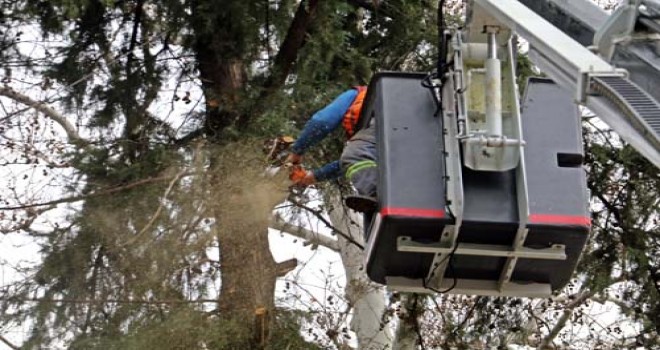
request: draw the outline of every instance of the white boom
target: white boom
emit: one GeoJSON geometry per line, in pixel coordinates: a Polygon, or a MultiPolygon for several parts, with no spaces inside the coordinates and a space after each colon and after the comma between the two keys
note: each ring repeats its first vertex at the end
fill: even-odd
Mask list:
{"type": "Polygon", "coordinates": [[[466,42],[488,42],[483,31],[488,27],[500,27],[508,29],[518,34],[530,43],[530,58],[545,73],[562,87],[574,93],[576,102],[585,105],[605,121],[629,143],[656,166],[660,169],[660,105],[652,96],[630,80],[626,70],[616,68],[599,56],[595,54],[523,4],[514,0],[473,0],[470,5],[471,15],[469,19],[466,42]]]}

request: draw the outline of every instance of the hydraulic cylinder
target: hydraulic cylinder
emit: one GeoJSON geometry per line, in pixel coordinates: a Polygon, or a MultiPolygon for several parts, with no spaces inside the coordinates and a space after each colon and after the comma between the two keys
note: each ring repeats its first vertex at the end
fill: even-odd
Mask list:
{"type": "Polygon", "coordinates": [[[502,109],[501,76],[501,66],[500,61],[497,57],[497,48],[496,33],[491,33],[488,33],[488,57],[485,62],[486,77],[485,84],[485,107],[486,127],[488,136],[502,136],[502,109]]]}

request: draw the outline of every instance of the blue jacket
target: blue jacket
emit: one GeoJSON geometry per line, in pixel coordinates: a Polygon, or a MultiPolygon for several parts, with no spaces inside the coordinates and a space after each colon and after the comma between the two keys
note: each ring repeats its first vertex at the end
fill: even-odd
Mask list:
{"type": "MultiPolygon", "coordinates": [[[[317,144],[333,131],[341,126],[343,117],[352,104],[359,92],[353,88],[342,93],[333,101],[325,107],[314,114],[311,119],[307,122],[298,138],[292,147],[292,152],[296,154],[302,155],[311,147],[317,144]]],[[[321,181],[333,179],[341,176],[340,162],[336,160],[321,167],[313,171],[316,180],[321,181]]]]}

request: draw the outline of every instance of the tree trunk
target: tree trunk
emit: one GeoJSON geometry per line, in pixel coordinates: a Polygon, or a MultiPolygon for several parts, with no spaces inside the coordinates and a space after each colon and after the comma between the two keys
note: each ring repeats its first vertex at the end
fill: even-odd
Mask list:
{"type": "MultiPolygon", "coordinates": [[[[383,349],[391,349],[392,335],[385,316],[386,309],[385,290],[383,286],[371,282],[366,273],[364,267],[365,256],[364,251],[344,237],[337,235],[342,263],[345,269],[347,283],[345,292],[347,300],[353,308],[353,316],[350,328],[356,333],[358,342],[358,349],[376,350],[383,349]]],[[[364,246],[365,245],[363,233],[362,220],[361,216],[344,208],[338,196],[334,196],[329,214],[332,223],[335,228],[349,235],[355,241],[364,246]]]]}
{"type": "Polygon", "coordinates": [[[222,316],[235,322],[239,322],[248,329],[252,329],[254,345],[262,347],[266,344],[274,310],[274,295],[277,276],[276,264],[270,251],[267,235],[267,226],[255,225],[246,220],[246,222],[233,226],[231,230],[219,234],[218,238],[221,249],[222,279],[222,286],[219,301],[219,306],[222,316]]]}
{"type": "Polygon", "coordinates": [[[395,334],[395,340],[392,346],[392,350],[409,350],[416,349],[419,340],[418,331],[417,333],[419,307],[415,301],[416,295],[407,293],[401,295],[400,302],[400,309],[398,313],[398,321],[395,334]]]}
{"type": "MultiPolygon", "coordinates": [[[[259,181],[249,176],[256,169],[249,169],[253,166],[240,161],[242,156],[236,149],[227,151],[238,153],[233,156],[223,156],[224,150],[211,150],[211,191],[209,201],[215,206],[211,213],[216,222],[216,235],[220,249],[221,275],[222,284],[218,305],[221,317],[238,325],[240,330],[247,330],[249,339],[244,340],[253,347],[262,347],[267,339],[274,307],[274,295],[277,267],[268,246],[268,215],[254,208],[255,194],[249,190],[259,181]]],[[[209,14],[207,1],[194,0],[190,2],[192,18],[208,19],[195,21],[190,24],[195,32],[194,49],[206,104],[206,112],[204,130],[208,140],[215,144],[223,144],[227,141],[220,138],[224,130],[238,121],[243,113],[241,105],[247,82],[247,68],[242,56],[248,53],[240,51],[246,38],[240,36],[240,31],[236,32],[228,19],[237,14],[216,8],[209,14]]]]}
{"type": "Polygon", "coordinates": [[[199,73],[206,104],[205,132],[213,140],[227,127],[237,122],[241,116],[241,100],[246,87],[247,79],[247,69],[243,56],[247,54],[236,47],[242,47],[247,38],[240,37],[240,33],[235,33],[228,18],[238,14],[221,11],[216,11],[211,15],[207,13],[199,13],[206,11],[207,1],[191,1],[192,18],[207,18],[212,25],[204,21],[194,21],[190,24],[195,31],[195,42],[193,46],[196,56],[199,73]]]}
{"type": "Polygon", "coordinates": [[[208,200],[212,207],[210,214],[215,218],[216,236],[220,247],[221,279],[221,288],[218,305],[221,317],[238,326],[237,330],[247,330],[247,341],[234,348],[262,349],[267,343],[274,319],[275,304],[274,299],[276,279],[296,267],[296,260],[291,260],[276,264],[270,249],[268,237],[268,224],[274,206],[284,200],[284,183],[288,183],[288,177],[283,180],[263,178],[262,162],[254,156],[256,145],[235,143],[212,150],[212,163],[216,165],[210,168],[210,181],[212,185],[208,200]]]}
{"type": "MultiPolygon", "coordinates": [[[[267,341],[269,330],[273,319],[275,282],[288,266],[277,265],[270,251],[268,241],[268,220],[274,204],[267,208],[263,207],[260,197],[269,188],[259,188],[262,178],[255,176],[254,164],[240,164],[245,155],[238,155],[237,159],[214,155],[211,164],[225,169],[223,174],[211,176],[216,187],[210,199],[218,203],[212,214],[216,221],[217,235],[220,251],[222,288],[219,298],[219,311],[225,319],[243,324],[238,328],[252,330],[253,336],[251,347],[263,347],[267,341]]],[[[228,127],[244,127],[255,113],[246,113],[248,104],[244,99],[248,84],[249,55],[248,40],[231,22],[239,20],[241,8],[220,9],[224,4],[218,3],[213,13],[207,13],[209,1],[193,0],[190,4],[193,18],[205,18],[209,21],[194,21],[191,25],[195,32],[194,49],[206,104],[206,113],[203,131],[209,141],[218,144],[224,144],[228,141],[221,138],[228,127]]],[[[278,54],[277,66],[282,68],[279,72],[278,80],[269,84],[272,89],[282,84],[293,64],[319,1],[313,0],[311,8],[301,4],[283,47],[278,54]]]]}

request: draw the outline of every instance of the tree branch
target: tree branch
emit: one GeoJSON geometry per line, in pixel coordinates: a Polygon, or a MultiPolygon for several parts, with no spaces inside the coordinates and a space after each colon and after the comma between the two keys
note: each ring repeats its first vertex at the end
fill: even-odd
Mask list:
{"type": "MultiPolygon", "coordinates": [[[[460,330],[463,329],[469,320],[471,318],[474,311],[482,298],[483,297],[479,296],[473,301],[473,304],[466,314],[462,322],[457,326],[453,332],[456,333],[460,330]]],[[[438,308],[439,312],[443,311],[438,308]]]]}
{"type": "Polygon", "coordinates": [[[550,345],[559,334],[569,320],[575,308],[581,305],[585,301],[591,297],[596,294],[596,291],[585,291],[578,296],[571,302],[567,304],[561,316],[548,335],[541,342],[537,348],[541,350],[549,348],[550,345]]]}
{"type": "Polygon", "coordinates": [[[60,125],[65,131],[70,143],[80,145],[87,145],[90,143],[81,137],[73,125],[61,114],[43,102],[36,101],[27,96],[16,91],[8,87],[2,86],[0,89],[0,95],[6,97],[35,109],[48,117],[60,125]]]}
{"type": "MultiPolygon", "coordinates": [[[[306,42],[308,37],[310,27],[317,13],[319,5],[322,2],[318,0],[302,0],[299,5],[286,35],[277,52],[273,65],[270,70],[270,75],[265,82],[263,88],[258,100],[265,101],[279,88],[284,84],[296,61],[300,50],[306,42]]],[[[385,13],[388,6],[380,6],[380,2],[375,0],[370,1],[366,0],[349,0],[348,2],[356,7],[365,9],[374,12],[382,9],[381,13],[385,13]]],[[[239,119],[237,124],[241,127],[245,127],[250,118],[249,116],[262,114],[267,103],[258,103],[251,112],[243,116],[239,119]]]]}
{"type": "Polygon", "coordinates": [[[4,343],[6,345],[13,350],[19,350],[20,348],[7,340],[7,339],[0,335],[0,342],[4,343]]]}
{"type": "Polygon", "coordinates": [[[590,188],[590,189],[596,196],[606,208],[609,212],[613,214],[617,223],[618,227],[623,225],[622,216],[620,210],[612,203],[607,200],[602,192],[597,190],[596,188],[590,188]]]}
{"type": "Polygon", "coordinates": [[[652,280],[657,293],[660,295],[660,269],[657,269],[650,265],[648,265],[649,270],[651,277],[652,280]]]}
{"type": "Polygon", "coordinates": [[[172,190],[174,186],[185,173],[185,168],[178,173],[174,177],[170,182],[168,187],[163,195],[162,200],[160,204],[155,212],[145,226],[133,237],[127,242],[122,245],[126,246],[131,245],[149,229],[160,215],[164,206],[165,206],[165,201],[172,190]]]}
{"type": "Polygon", "coordinates": [[[392,7],[388,1],[372,0],[371,1],[367,0],[347,0],[348,3],[358,8],[364,9],[373,13],[377,13],[379,16],[392,17],[393,15],[392,7]]]}
{"type": "Polygon", "coordinates": [[[602,297],[598,297],[592,298],[592,300],[601,304],[605,304],[608,302],[610,302],[614,304],[620,308],[624,313],[634,313],[634,309],[621,300],[607,296],[600,296],[602,297]]]}
{"type": "Polygon", "coordinates": [[[298,263],[296,259],[290,259],[276,264],[276,275],[279,277],[283,277],[298,266],[298,263]]]}
{"type": "Polygon", "coordinates": [[[363,250],[365,249],[363,245],[356,241],[351,235],[341,231],[335,227],[334,227],[332,223],[327,220],[322,214],[320,210],[316,210],[309,207],[299,202],[293,202],[294,205],[311,213],[319,220],[325,224],[328,228],[332,229],[333,233],[340,235],[352,244],[363,250]]]}
{"type": "Polygon", "coordinates": [[[0,207],[0,210],[17,210],[45,206],[55,205],[63,203],[69,203],[110,194],[128,190],[139,186],[151,183],[171,180],[172,176],[160,176],[162,177],[149,178],[141,180],[121,186],[111,187],[88,194],[68,197],[46,202],[22,205],[18,206],[0,207]]]}
{"type": "Polygon", "coordinates": [[[299,49],[305,44],[308,30],[315,16],[320,0],[308,0],[307,2],[301,1],[287,34],[279,49],[274,61],[274,72],[268,85],[273,85],[278,86],[282,84],[290,71],[298,55],[299,49]]]}
{"type": "MultiPolygon", "coordinates": [[[[52,205],[38,210],[30,208],[26,210],[27,218],[22,219],[18,220],[18,223],[12,226],[13,221],[11,221],[9,225],[5,227],[0,225],[0,233],[7,234],[12,232],[23,231],[35,236],[36,231],[31,228],[32,225],[37,218],[42,214],[46,212],[55,208],[56,206],[52,205]]],[[[4,217],[4,215],[0,215],[0,219],[4,217]]]]}
{"type": "MultiPolygon", "coordinates": [[[[105,246],[101,245],[98,250],[97,255],[94,262],[91,279],[91,285],[90,298],[94,298],[96,295],[97,285],[98,285],[97,281],[98,275],[103,263],[104,251],[104,247],[105,246]]],[[[93,310],[92,307],[88,307],[86,312],[85,321],[82,327],[82,334],[86,335],[89,328],[92,317],[93,310]]]]}
{"type": "Polygon", "coordinates": [[[288,234],[305,240],[307,245],[320,245],[338,253],[339,251],[339,246],[336,240],[324,235],[312,231],[299,226],[296,226],[285,221],[281,216],[276,214],[271,219],[269,225],[272,228],[288,234]]]}
{"type": "Polygon", "coordinates": [[[4,298],[0,298],[0,301],[23,302],[52,303],[75,304],[134,304],[157,305],[161,304],[172,305],[187,304],[210,303],[218,303],[218,299],[199,299],[189,300],[175,299],[151,300],[129,299],[116,299],[112,298],[102,299],[88,299],[62,298],[58,299],[29,297],[23,298],[10,298],[6,297],[4,298]]]}
{"type": "MultiPolygon", "coordinates": [[[[277,89],[284,84],[298,56],[298,52],[304,45],[307,39],[308,30],[317,11],[320,0],[300,1],[300,3],[285,37],[280,47],[274,60],[274,64],[270,71],[270,75],[264,85],[264,89],[260,95],[260,100],[265,100],[277,89]]],[[[256,111],[249,114],[260,114],[267,103],[261,103],[256,105],[256,111]]],[[[243,123],[247,121],[245,117],[243,123]]]]}
{"type": "Polygon", "coordinates": [[[143,4],[144,0],[138,0],[135,8],[133,22],[133,27],[129,45],[128,54],[126,64],[126,72],[128,77],[132,76],[131,75],[131,69],[132,63],[134,59],[134,51],[137,41],[137,37],[143,10],[143,4]]]}
{"type": "Polygon", "coordinates": [[[377,1],[375,6],[374,2],[370,2],[366,0],[347,0],[348,3],[357,7],[365,9],[369,11],[375,11],[378,7],[378,3],[377,1]]]}

